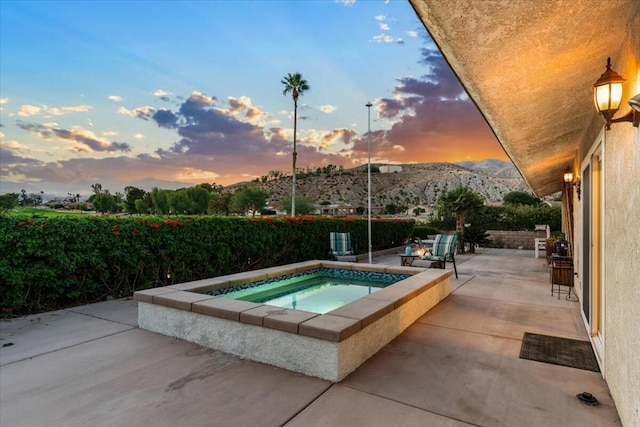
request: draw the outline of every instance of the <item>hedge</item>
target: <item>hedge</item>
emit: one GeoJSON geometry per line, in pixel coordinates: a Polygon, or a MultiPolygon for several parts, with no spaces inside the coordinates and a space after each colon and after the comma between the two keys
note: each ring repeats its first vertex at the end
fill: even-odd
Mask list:
{"type": "Polygon", "coordinates": [[[465,221],[486,230],[534,231],[536,224],[544,224],[550,226],[551,231],[557,231],[561,230],[562,213],[560,206],[554,206],[542,205],[538,206],[518,205],[504,205],[502,206],[486,206],[480,211],[467,217],[465,221]]]}
{"type": "MultiPolygon", "coordinates": [[[[367,221],[363,219],[338,219],[319,217],[270,217],[258,219],[208,216],[198,217],[114,217],[104,216],[43,218],[11,215],[4,213],[0,215],[0,307],[6,315],[22,315],[98,301],[110,296],[116,298],[128,296],[137,290],[195,280],[311,259],[326,259],[329,247],[330,231],[351,232],[358,253],[367,252],[367,221]]],[[[374,219],[372,223],[372,248],[376,250],[402,245],[413,233],[414,221],[374,219]]]]}

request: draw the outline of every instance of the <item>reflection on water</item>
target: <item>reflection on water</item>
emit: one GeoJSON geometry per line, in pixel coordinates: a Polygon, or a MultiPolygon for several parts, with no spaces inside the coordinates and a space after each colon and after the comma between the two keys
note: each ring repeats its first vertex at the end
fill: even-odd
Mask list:
{"type": "Polygon", "coordinates": [[[296,284],[265,290],[257,287],[249,294],[245,291],[240,295],[228,294],[224,296],[259,303],[263,303],[275,306],[323,314],[384,288],[386,284],[355,281],[351,280],[331,278],[316,278],[296,283],[296,284]]]}

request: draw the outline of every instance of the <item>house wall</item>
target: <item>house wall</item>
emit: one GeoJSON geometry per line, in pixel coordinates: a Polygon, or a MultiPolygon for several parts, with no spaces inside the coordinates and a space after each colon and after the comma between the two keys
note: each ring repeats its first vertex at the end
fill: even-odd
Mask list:
{"type": "MultiPolygon", "coordinates": [[[[604,369],[604,375],[624,426],[640,426],[640,181],[640,129],[632,127],[631,123],[617,123],[604,133],[604,192],[603,241],[604,323],[604,358],[601,362],[604,369]]],[[[626,79],[623,98],[624,103],[616,117],[626,114],[629,108],[625,101],[640,92],[640,36],[636,30],[631,32],[620,57],[612,59],[614,69],[626,79]]],[[[578,252],[583,247],[582,230],[581,203],[574,197],[575,233],[578,252]]],[[[579,154],[579,161],[583,162],[589,150],[597,139],[588,131],[579,154]]],[[[581,254],[577,253],[576,272],[581,273],[581,254]]],[[[636,16],[635,29],[640,28],[640,16],[636,16]]],[[[577,286],[577,291],[582,300],[582,286],[577,286]]]]}
{"type": "Polygon", "coordinates": [[[605,214],[604,218],[605,236],[604,245],[605,257],[604,264],[605,302],[605,375],[624,425],[640,425],[640,210],[640,162],[640,130],[626,123],[613,126],[605,138],[605,214]],[[635,185],[630,185],[629,177],[636,177],[635,185]]]}

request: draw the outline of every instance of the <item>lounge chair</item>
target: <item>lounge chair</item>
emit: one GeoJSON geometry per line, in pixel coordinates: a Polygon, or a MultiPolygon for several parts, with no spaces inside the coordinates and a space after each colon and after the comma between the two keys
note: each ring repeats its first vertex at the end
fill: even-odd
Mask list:
{"type": "Polygon", "coordinates": [[[438,263],[443,270],[446,266],[446,262],[452,262],[456,278],[458,278],[457,267],[456,268],[455,258],[456,244],[458,236],[456,235],[445,235],[437,234],[435,237],[431,253],[427,252],[421,259],[438,263]]]}
{"type": "Polygon", "coordinates": [[[330,232],[330,259],[338,261],[357,262],[357,259],[353,245],[352,245],[350,233],[330,232]]]}

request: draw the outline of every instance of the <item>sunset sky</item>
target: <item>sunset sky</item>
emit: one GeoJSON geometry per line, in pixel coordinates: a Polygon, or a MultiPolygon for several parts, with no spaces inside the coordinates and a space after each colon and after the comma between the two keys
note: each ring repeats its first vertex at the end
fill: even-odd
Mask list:
{"type": "Polygon", "coordinates": [[[281,80],[287,73],[300,72],[312,88],[299,99],[298,166],[302,168],[332,164],[353,167],[367,162],[367,102],[371,100],[372,162],[399,163],[501,159],[507,158],[488,126],[453,75],[407,1],[275,1],[36,1],[0,1],[0,183],[19,182],[48,192],[89,191],[91,182],[122,187],[146,178],[194,184],[205,182],[226,185],[266,175],[271,169],[291,173],[293,105],[290,95],[284,96],[281,80]]]}

